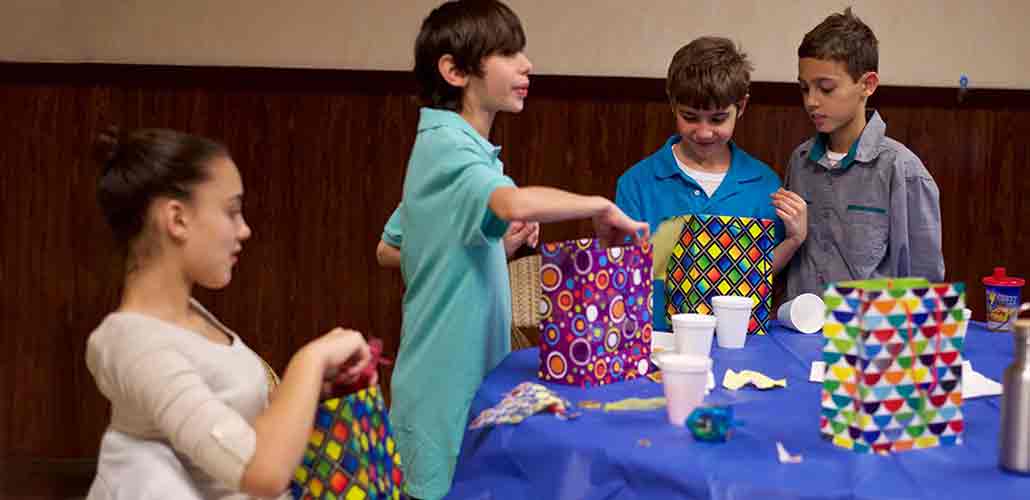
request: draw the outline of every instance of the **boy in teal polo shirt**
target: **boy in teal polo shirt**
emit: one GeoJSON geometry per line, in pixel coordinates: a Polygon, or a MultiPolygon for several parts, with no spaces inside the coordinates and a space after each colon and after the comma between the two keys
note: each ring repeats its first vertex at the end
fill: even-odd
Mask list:
{"type": "Polygon", "coordinates": [[[503,236],[511,223],[519,222],[527,229],[534,223],[591,217],[599,238],[610,243],[632,237],[638,244],[649,236],[647,225],[628,218],[615,204],[601,197],[586,197],[544,187],[518,188],[504,173],[498,149],[487,140],[496,112],[520,112],[527,94],[531,64],[522,51],[526,41],[519,18],[505,5],[493,0],[467,0],[442,4],[425,18],[416,41],[414,71],[423,103],[416,138],[405,177],[402,201],[386,226],[377,253],[384,264],[399,262],[407,288],[404,296],[401,342],[392,378],[391,419],[409,493],[418,498],[441,498],[449,490],[471,400],[486,374],[508,354],[511,316],[510,289],[503,236]]]}
{"type": "MultiPolygon", "coordinates": [[[[774,219],[776,243],[772,271],[778,274],[807,236],[807,209],[804,200],[794,193],[781,189],[780,179],[766,164],[750,156],[731,141],[736,121],[743,115],[748,99],[751,64],[729,39],[714,37],[703,37],[690,42],[675,54],[669,67],[666,88],[676,122],[677,132],[658,151],[636,164],[621,176],[617,184],[616,203],[630,217],[647,222],[654,233],[665,219],[686,214],[706,214],[774,219]]],[[[664,265],[656,260],[656,277],[653,287],[654,326],[656,330],[669,330],[665,315],[665,290],[659,266],[664,265]]],[[[666,237],[655,234],[655,255],[668,254],[666,237]]]]}
{"type": "Polygon", "coordinates": [[[798,49],[798,76],[804,107],[816,127],[817,135],[799,146],[790,157],[786,184],[810,203],[809,236],[788,269],[787,292],[789,297],[808,292],[821,294],[827,284],[839,281],[912,276],[940,282],[946,276],[941,243],[941,218],[938,186],[919,158],[903,144],[886,136],[886,124],[877,112],[865,108],[868,99],[878,87],[878,42],[873,31],[849,10],[828,17],[805,36],[798,49]]]}

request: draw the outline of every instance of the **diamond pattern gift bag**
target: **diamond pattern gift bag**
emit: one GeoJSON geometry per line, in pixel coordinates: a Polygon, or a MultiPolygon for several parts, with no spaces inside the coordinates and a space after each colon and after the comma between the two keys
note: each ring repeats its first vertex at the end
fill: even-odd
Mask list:
{"type": "Polygon", "coordinates": [[[714,314],[711,303],[712,296],[734,295],[752,298],[755,304],[748,327],[748,334],[766,334],[771,307],[774,224],[773,220],[744,217],[706,215],[684,215],[665,222],[684,223],[666,264],[665,283],[666,319],[677,313],[714,314]]]}
{"type": "Polygon", "coordinates": [[[386,407],[379,386],[371,386],[344,397],[323,401],[317,411],[314,428],[300,464],[296,470],[290,490],[296,500],[312,499],[369,500],[407,498],[403,488],[404,480],[399,453],[393,439],[386,407]]]}

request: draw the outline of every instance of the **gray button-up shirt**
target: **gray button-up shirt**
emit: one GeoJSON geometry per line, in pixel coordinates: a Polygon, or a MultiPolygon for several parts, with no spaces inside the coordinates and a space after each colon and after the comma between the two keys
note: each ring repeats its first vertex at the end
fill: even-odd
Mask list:
{"type": "Polygon", "coordinates": [[[808,236],[791,261],[787,277],[787,299],[803,293],[822,294],[827,284],[839,281],[883,277],[918,276],[933,281],[943,281],[945,272],[941,244],[941,221],[938,187],[920,159],[904,145],[885,136],[886,124],[875,111],[870,111],[867,125],[845,158],[832,167],[825,155],[828,137],[822,133],[799,146],[791,155],[785,187],[797,193],[808,202],[808,236]]]}

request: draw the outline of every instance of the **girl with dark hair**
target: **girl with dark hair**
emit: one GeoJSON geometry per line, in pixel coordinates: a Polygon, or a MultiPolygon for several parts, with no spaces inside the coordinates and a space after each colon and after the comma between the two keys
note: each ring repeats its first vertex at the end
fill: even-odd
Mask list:
{"type": "Polygon", "coordinates": [[[230,499],[283,496],[309,438],[319,398],[330,396],[334,386],[355,382],[370,360],[369,348],[360,332],[336,328],[306,345],[292,357],[281,382],[255,352],[191,296],[194,285],[216,290],[228,285],[244,242],[252,235],[242,215],[243,191],[240,174],[225,148],[213,141],[169,130],[140,130],[123,135],[112,129],[98,140],[99,159],[104,166],[97,185],[98,201],[127,258],[121,303],[89,336],[86,361],[100,391],[112,402],[111,422],[101,440],[97,474],[88,499],[230,499]]]}

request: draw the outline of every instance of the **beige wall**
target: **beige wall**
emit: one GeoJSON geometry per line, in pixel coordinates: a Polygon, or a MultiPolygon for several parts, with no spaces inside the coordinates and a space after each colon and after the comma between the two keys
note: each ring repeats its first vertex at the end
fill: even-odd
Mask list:
{"type": "MultiPolygon", "coordinates": [[[[723,34],[740,41],[756,63],[755,81],[795,81],[796,73],[795,49],[804,33],[828,14],[850,4],[873,27],[881,41],[881,73],[885,84],[954,86],[962,72],[968,74],[974,87],[1030,88],[1030,38],[1024,28],[1030,14],[1030,2],[1022,0],[853,0],[731,0],[725,1],[669,0],[509,0],[525,24],[529,40],[528,51],[538,74],[663,76],[671,55],[682,44],[701,34],[723,34]]],[[[440,0],[162,0],[0,0],[0,60],[310,67],[405,70],[411,68],[411,48],[420,20],[440,0]]]]}

